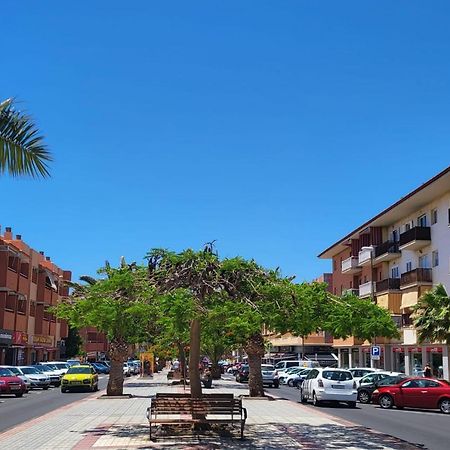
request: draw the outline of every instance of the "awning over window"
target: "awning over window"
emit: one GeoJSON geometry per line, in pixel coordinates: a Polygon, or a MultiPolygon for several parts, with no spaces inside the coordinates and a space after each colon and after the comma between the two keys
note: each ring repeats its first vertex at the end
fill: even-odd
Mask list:
{"type": "Polygon", "coordinates": [[[58,290],[56,282],[56,278],[54,274],[48,270],[46,269],[44,269],[46,274],[46,284],[48,283],[55,292],[59,291],[58,290]]]}
{"type": "Polygon", "coordinates": [[[417,291],[414,291],[410,292],[406,292],[402,294],[401,310],[402,309],[409,308],[417,304],[418,300],[418,293],[417,291]]]}

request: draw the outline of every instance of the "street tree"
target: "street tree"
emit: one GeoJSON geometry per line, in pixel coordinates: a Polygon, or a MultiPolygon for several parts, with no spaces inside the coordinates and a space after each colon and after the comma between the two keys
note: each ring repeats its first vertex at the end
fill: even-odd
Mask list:
{"type": "Polygon", "coordinates": [[[442,342],[450,346],[450,298],[444,286],[440,284],[423,294],[419,299],[417,304],[413,306],[413,324],[416,329],[418,341],[422,343],[423,341],[434,342],[442,342]]]}
{"type": "Polygon", "coordinates": [[[123,395],[123,363],[127,358],[129,345],[145,342],[151,342],[154,336],[157,310],[155,304],[155,294],[148,282],[146,268],[133,263],[129,265],[122,259],[120,266],[116,269],[107,264],[97,272],[103,277],[97,279],[90,277],[80,277],[81,283],[68,283],[73,290],[70,296],[52,309],[59,318],[67,320],[71,326],[78,328],[93,326],[99,331],[105,333],[109,342],[109,354],[111,361],[111,370],[107,390],[107,396],[123,395]]]}
{"type": "Polygon", "coordinates": [[[13,177],[26,175],[34,177],[42,177],[44,178],[49,176],[48,163],[52,161],[52,157],[44,142],[44,138],[40,134],[32,118],[28,115],[16,110],[12,99],[8,99],[0,103],[0,173],[7,173],[13,177]]]}

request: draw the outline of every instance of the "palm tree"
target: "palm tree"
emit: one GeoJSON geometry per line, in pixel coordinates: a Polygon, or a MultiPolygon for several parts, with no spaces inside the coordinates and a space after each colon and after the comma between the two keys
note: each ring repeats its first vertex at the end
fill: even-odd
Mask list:
{"type": "Polygon", "coordinates": [[[52,161],[51,155],[43,141],[43,136],[39,135],[39,131],[30,116],[15,110],[12,99],[8,99],[0,103],[0,173],[6,172],[13,177],[25,175],[36,177],[47,177],[50,175],[48,169],[48,162],[52,161]]]}
{"type": "Polygon", "coordinates": [[[431,342],[443,342],[447,345],[450,345],[450,299],[443,285],[439,283],[436,287],[422,295],[418,302],[413,308],[413,323],[417,331],[418,342],[428,341],[431,342]]]}

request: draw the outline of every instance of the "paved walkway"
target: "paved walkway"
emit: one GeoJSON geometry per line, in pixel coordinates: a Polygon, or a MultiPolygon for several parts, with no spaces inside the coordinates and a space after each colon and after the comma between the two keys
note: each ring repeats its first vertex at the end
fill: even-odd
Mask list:
{"type": "MultiPolygon", "coordinates": [[[[134,378],[127,380],[124,391],[134,396],[129,399],[98,399],[98,393],[18,426],[0,434],[0,448],[11,450],[60,450],[71,449],[78,450],[93,449],[97,450],[116,449],[264,449],[307,449],[311,450],[344,449],[396,449],[407,450],[418,448],[401,440],[375,432],[284,399],[244,399],[244,405],[248,411],[248,419],[245,429],[245,441],[239,440],[239,429],[206,432],[201,435],[194,435],[188,430],[169,436],[159,434],[157,442],[150,442],[148,435],[149,426],[145,416],[150,396],[158,392],[183,392],[183,387],[167,385],[165,372],[154,375],[153,379],[134,378]]],[[[225,392],[240,395],[248,393],[247,385],[241,385],[229,380],[214,381],[212,393],[225,392]]]]}

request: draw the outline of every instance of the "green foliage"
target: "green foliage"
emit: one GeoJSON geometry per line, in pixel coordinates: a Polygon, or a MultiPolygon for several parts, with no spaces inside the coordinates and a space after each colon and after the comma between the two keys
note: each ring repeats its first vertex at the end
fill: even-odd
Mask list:
{"type": "Polygon", "coordinates": [[[419,342],[427,341],[432,342],[443,342],[450,346],[450,299],[443,285],[439,284],[431,290],[422,295],[417,304],[413,308],[414,325],[417,331],[417,335],[419,342]]]}
{"type": "Polygon", "coordinates": [[[31,117],[21,112],[15,110],[12,99],[0,103],[0,173],[6,172],[13,176],[28,175],[35,177],[49,177],[48,164],[52,159],[51,155],[43,142],[43,138],[40,134],[31,117]]]}
{"type": "Polygon", "coordinates": [[[72,327],[81,328],[88,326],[96,327],[98,331],[105,333],[109,340],[118,339],[129,344],[151,341],[154,333],[156,316],[155,295],[154,291],[148,283],[146,277],[146,268],[133,265],[124,267],[115,268],[107,267],[100,269],[99,273],[107,276],[85,284],[70,284],[74,289],[73,294],[66,300],[52,309],[58,317],[67,320],[72,327]]]}
{"type": "Polygon", "coordinates": [[[70,358],[79,355],[81,350],[82,340],[79,334],[78,330],[72,327],[69,327],[68,337],[65,341],[65,354],[66,358],[70,358]]]}

